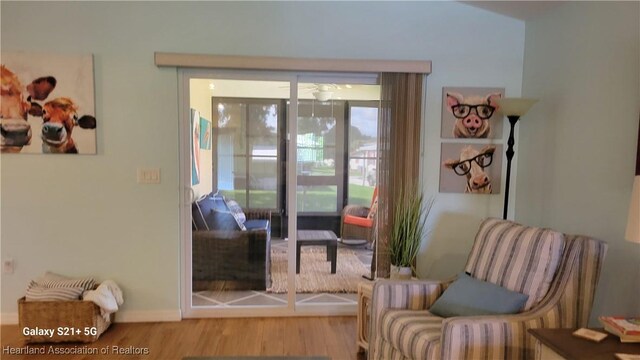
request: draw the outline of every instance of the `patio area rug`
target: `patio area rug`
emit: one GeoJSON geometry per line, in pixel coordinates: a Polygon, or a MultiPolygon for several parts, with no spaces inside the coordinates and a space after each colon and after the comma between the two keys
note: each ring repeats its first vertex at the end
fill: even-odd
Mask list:
{"type": "MultiPolygon", "coordinates": [[[[330,262],[326,260],[326,247],[306,246],[301,249],[300,273],[296,275],[296,293],[357,293],[357,285],[362,279],[362,275],[368,275],[370,271],[350,249],[338,248],[336,271],[335,275],[330,273],[330,262]]],[[[272,286],[266,290],[270,293],[287,293],[287,252],[279,249],[271,249],[271,264],[272,286]]]]}

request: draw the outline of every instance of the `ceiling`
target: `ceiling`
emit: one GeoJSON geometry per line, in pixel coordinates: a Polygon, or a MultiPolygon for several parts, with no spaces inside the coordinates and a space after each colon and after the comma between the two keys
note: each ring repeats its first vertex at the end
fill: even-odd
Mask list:
{"type": "Polygon", "coordinates": [[[561,5],[564,1],[524,1],[459,1],[465,4],[514,18],[526,21],[544,13],[555,7],[561,5]]]}

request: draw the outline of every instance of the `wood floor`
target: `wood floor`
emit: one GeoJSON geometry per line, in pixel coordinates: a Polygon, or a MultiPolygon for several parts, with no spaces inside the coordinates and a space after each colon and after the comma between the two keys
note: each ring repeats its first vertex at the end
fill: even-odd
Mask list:
{"type": "Polygon", "coordinates": [[[362,359],[362,355],[357,355],[356,338],[356,317],[295,317],[291,318],[197,319],[166,323],[115,323],[96,342],[88,344],[71,343],[67,344],[29,344],[28,348],[47,351],[75,350],[96,351],[98,355],[8,355],[7,349],[25,348],[18,325],[5,325],[0,328],[1,359],[50,359],[55,360],[68,359],[73,360],[88,359],[120,359],[124,360],[145,359],[181,359],[186,356],[326,356],[334,360],[362,359]],[[110,351],[108,355],[99,355],[101,350],[106,348],[110,351]],[[135,355],[145,349],[149,355],[135,355]],[[115,354],[114,346],[121,352],[129,353],[115,354]]]}

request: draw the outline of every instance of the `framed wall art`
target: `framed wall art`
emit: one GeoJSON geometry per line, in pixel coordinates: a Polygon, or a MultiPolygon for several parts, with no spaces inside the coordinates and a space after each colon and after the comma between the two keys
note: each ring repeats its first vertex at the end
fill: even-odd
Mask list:
{"type": "Polygon", "coordinates": [[[484,194],[499,194],[501,190],[501,179],[503,146],[498,144],[443,143],[441,151],[440,192],[455,193],[484,194]]]}
{"type": "Polygon", "coordinates": [[[2,83],[1,106],[2,119],[0,121],[1,135],[0,150],[4,153],[35,154],[49,153],[70,154],[96,154],[96,126],[94,88],[93,59],[91,55],[44,54],[3,52],[1,62],[1,79],[2,83]]]}
{"type": "Polygon", "coordinates": [[[441,135],[442,138],[502,139],[503,118],[498,114],[498,106],[495,100],[500,97],[504,97],[504,88],[476,87],[443,87],[441,135]]]}
{"type": "Polygon", "coordinates": [[[211,132],[211,122],[203,117],[200,117],[200,149],[207,150],[211,150],[212,143],[211,132]]]}
{"type": "Polygon", "coordinates": [[[200,161],[200,115],[199,111],[191,109],[190,123],[191,129],[191,153],[192,175],[192,185],[196,185],[200,183],[200,171],[199,167],[200,161]]]}

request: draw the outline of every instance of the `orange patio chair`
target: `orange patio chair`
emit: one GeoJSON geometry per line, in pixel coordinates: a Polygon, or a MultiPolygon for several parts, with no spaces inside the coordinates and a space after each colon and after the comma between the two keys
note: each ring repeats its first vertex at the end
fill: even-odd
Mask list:
{"type": "Polygon", "coordinates": [[[342,212],[341,223],[341,243],[352,245],[361,245],[367,243],[372,245],[374,243],[375,231],[375,222],[378,200],[378,189],[376,186],[370,207],[355,205],[349,205],[345,206],[342,212]],[[355,242],[350,240],[360,240],[355,242]]]}

